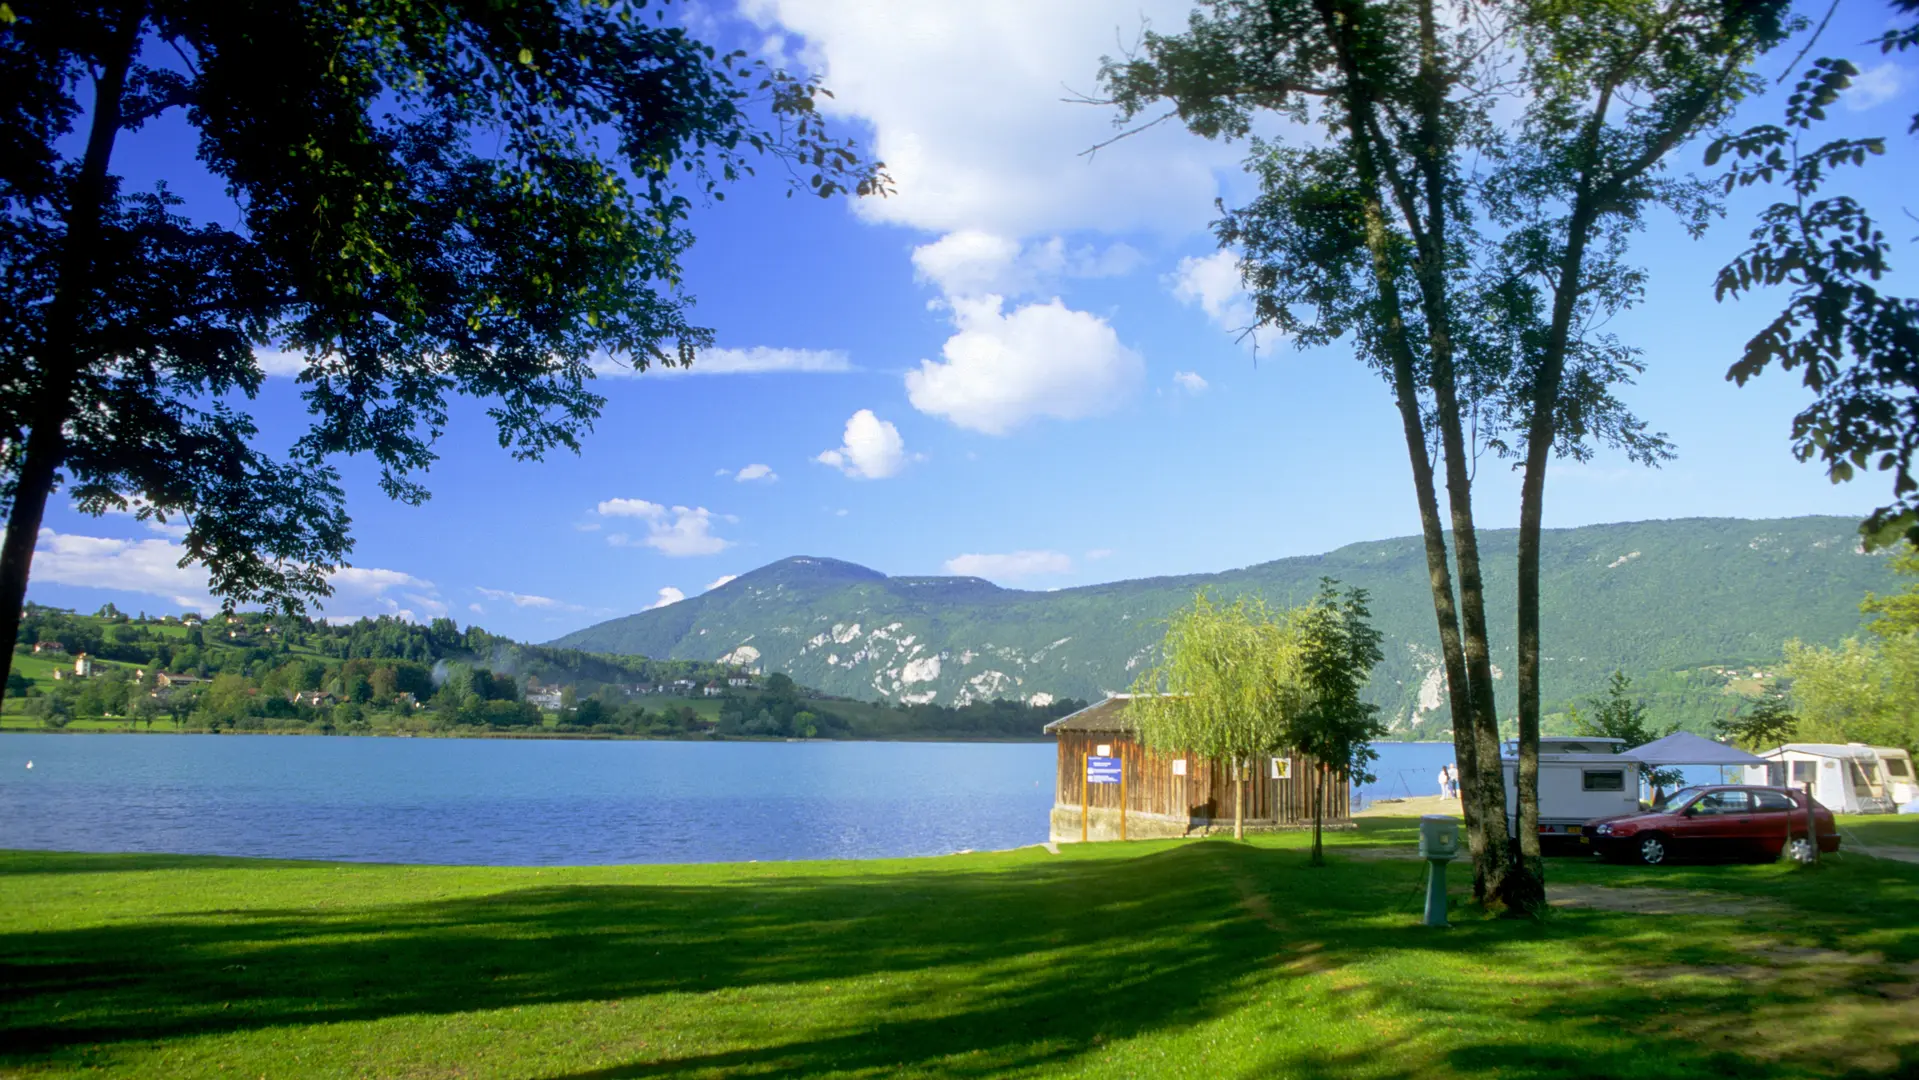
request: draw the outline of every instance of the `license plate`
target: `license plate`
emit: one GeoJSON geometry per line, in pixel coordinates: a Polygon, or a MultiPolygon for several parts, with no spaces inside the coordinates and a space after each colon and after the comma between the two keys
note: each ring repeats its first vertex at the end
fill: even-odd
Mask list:
{"type": "Polygon", "coordinates": [[[1582,826],[1568,826],[1567,831],[1569,834],[1578,835],[1582,833],[1582,826]]]}
{"type": "Polygon", "coordinates": [[[1582,845],[1591,845],[1591,838],[1588,836],[1582,836],[1580,837],[1582,845]]]}

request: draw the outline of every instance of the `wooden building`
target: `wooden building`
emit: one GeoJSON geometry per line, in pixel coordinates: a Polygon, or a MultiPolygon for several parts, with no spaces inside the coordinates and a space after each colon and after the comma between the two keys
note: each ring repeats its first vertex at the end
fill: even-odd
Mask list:
{"type": "MultiPolygon", "coordinates": [[[[1127,716],[1131,695],[1117,695],[1048,724],[1043,730],[1057,737],[1056,792],[1050,830],[1053,841],[1078,841],[1082,835],[1082,805],[1085,809],[1084,835],[1090,840],[1118,839],[1120,835],[1121,790],[1124,786],[1126,836],[1135,839],[1197,835],[1233,829],[1235,786],[1229,762],[1145,748],[1127,716]],[[1085,759],[1100,754],[1120,757],[1126,783],[1085,783],[1085,759]]],[[[1300,754],[1257,758],[1245,782],[1245,827],[1250,830],[1292,829],[1312,826],[1313,779],[1318,763],[1300,754]]],[[[1349,786],[1343,772],[1328,777],[1324,789],[1323,822],[1331,827],[1351,827],[1349,786]]]]}

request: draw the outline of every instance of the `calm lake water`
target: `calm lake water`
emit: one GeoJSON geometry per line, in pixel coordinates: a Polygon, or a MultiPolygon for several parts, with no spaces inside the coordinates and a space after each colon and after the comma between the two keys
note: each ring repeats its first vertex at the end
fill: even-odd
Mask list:
{"type": "MultiPolygon", "coordinates": [[[[8,734],[0,737],[0,848],[117,852],[152,852],[448,864],[547,865],[894,857],[1008,848],[1044,841],[1053,794],[1053,744],[648,742],[291,737],[8,734]]],[[[1380,744],[1379,782],[1361,794],[1366,801],[1398,794],[1434,795],[1438,767],[1451,759],[1451,744],[1380,744]]]]}

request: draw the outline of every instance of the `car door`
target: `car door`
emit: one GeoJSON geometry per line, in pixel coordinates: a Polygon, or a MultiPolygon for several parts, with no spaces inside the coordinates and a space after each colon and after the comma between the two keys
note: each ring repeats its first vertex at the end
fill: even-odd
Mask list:
{"type": "Polygon", "coordinates": [[[1681,828],[1676,830],[1679,852],[1691,858],[1709,858],[1737,854],[1744,845],[1743,835],[1751,823],[1749,795],[1743,788],[1708,791],[1684,811],[1681,828]]]}
{"type": "Polygon", "coordinates": [[[1793,812],[1798,810],[1797,803],[1782,791],[1757,790],[1750,793],[1752,801],[1751,826],[1748,835],[1748,845],[1753,855],[1768,858],[1778,857],[1790,834],[1793,812]]]}

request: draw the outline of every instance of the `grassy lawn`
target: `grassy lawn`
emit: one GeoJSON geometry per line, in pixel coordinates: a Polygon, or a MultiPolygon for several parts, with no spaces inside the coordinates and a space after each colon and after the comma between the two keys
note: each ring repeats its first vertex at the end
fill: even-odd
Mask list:
{"type": "MultiPolygon", "coordinates": [[[[1408,858],[1409,821],[1377,818],[1332,839],[1331,866],[1307,868],[1300,837],[1116,844],[899,861],[545,869],[343,865],[174,857],[0,853],[0,1073],[14,1075],[491,1077],[1084,1076],[1307,1077],[1795,1077],[1912,1075],[1919,1061],[1919,867],[1852,856],[1807,871],[1787,865],[1632,868],[1553,860],[1552,879],[1584,897],[1677,896],[1695,905],[1686,915],[1565,906],[1538,924],[1456,916],[1449,931],[1417,926],[1419,863],[1408,858]]],[[[1456,898],[1468,876],[1453,866],[1456,898]]]]}
{"type": "Polygon", "coordinates": [[[1842,842],[1863,844],[1872,847],[1898,847],[1919,849],[1919,815],[1839,815],[1835,818],[1842,834],[1842,842]]]}

